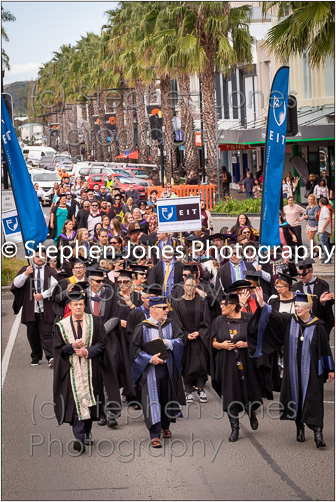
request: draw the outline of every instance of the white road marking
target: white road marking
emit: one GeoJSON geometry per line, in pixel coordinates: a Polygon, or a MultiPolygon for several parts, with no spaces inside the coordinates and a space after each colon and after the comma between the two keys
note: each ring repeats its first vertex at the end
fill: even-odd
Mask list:
{"type": "Polygon", "coordinates": [[[12,353],[16,338],[19,328],[21,320],[21,309],[20,312],[17,314],[13,324],[11,330],[7,345],[4,354],[2,361],[2,387],[3,387],[8,369],[10,358],[12,353]]]}
{"type": "Polygon", "coordinates": [[[326,404],[335,404],[335,402],[333,401],[322,401],[326,404]]]}

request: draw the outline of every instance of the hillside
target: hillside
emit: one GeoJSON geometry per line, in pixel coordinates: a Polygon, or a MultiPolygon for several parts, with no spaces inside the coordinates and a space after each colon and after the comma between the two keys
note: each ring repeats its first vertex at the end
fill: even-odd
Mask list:
{"type": "Polygon", "coordinates": [[[4,85],[4,91],[12,95],[13,99],[14,116],[23,116],[27,115],[29,90],[31,82],[29,81],[21,81],[15,82],[10,84],[4,85]]]}

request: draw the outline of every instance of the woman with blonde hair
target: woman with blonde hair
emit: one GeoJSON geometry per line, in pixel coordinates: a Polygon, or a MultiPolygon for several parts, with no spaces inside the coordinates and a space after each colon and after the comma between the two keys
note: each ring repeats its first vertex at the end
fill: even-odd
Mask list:
{"type": "MultiPolygon", "coordinates": [[[[311,246],[311,241],[315,246],[314,238],[317,232],[318,228],[318,221],[316,220],[316,216],[319,211],[319,207],[317,203],[316,198],[314,194],[310,194],[308,197],[308,205],[305,210],[303,218],[306,220],[306,226],[305,228],[309,243],[309,246],[311,246]]],[[[314,252],[315,257],[319,252],[314,252]]]]}
{"type": "Polygon", "coordinates": [[[126,212],[124,216],[124,220],[122,224],[121,223],[122,231],[123,232],[127,233],[128,231],[129,224],[134,221],[134,219],[132,213],[128,212],[126,212]]]}

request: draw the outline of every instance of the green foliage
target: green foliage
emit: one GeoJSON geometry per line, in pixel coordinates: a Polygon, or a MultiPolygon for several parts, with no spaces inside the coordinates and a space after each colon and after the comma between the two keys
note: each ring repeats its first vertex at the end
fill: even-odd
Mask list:
{"type": "Polygon", "coordinates": [[[22,259],[10,258],[3,258],[2,261],[2,265],[1,278],[2,286],[6,286],[11,285],[15,277],[19,271],[23,266],[27,265],[26,261],[22,259]]]}
{"type": "MultiPolygon", "coordinates": [[[[260,214],[261,210],[261,199],[253,199],[237,200],[227,197],[219,203],[213,208],[212,213],[222,213],[227,214],[238,215],[242,213],[247,214],[247,213],[254,214],[260,214]]],[[[283,202],[284,207],[287,203],[286,198],[283,202]]]]}
{"type": "Polygon", "coordinates": [[[4,91],[12,95],[13,99],[14,116],[26,116],[28,113],[28,101],[29,97],[30,81],[18,81],[20,82],[15,82],[4,86],[4,91]]]}

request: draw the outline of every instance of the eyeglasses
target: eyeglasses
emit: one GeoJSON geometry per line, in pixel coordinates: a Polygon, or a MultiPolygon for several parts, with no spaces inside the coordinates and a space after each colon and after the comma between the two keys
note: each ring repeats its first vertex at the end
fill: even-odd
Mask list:
{"type": "Polygon", "coordinates": [[[92,278],[93,281],[97,283],[102,283],[106,280],[104,279],[94,279],[92,278]]]}
{"type": "Polygon", "coordinates": [[[311,271],[312,273],[312,270],[307,271],[306,273],[300,272],[299,271],[298,276],[303,277],[307,276],[311,271]]]}
{"type": "Polygon", "coordinates": [[[169,189],[173,188],[170,186],[165,187],[168,189],[169,189]]]}
{"type": "Polygon", "coordinates": [[[119,243],[116,241],[110,241],[111,246],[112,245],[117,244],[119,243]]]}
{"type": "Polygon", "coordinates": [[[165,310],[168,310],[168,307],[166,306],[160,306],[162,307],[158,306],[154,308],[165,310]]]}
{"type": "Polygon", "coordinates": [[[242,235],[252,234],[251,233],[250,231],[245,231],[241,233],[243,234],[242,235]]]}
{"type": "Polygon", "coordinates": [[[79,266],[81,267],[74,267],[73,270],[75,271],[79,271],[84,269],[86,267],[83,266],[79,266]]]}
{"type": "Polygon", "coordinates": [[[144,276],[148,275],[144,272],[138,272],[138,275],[144,276]]]}
{"type": "Polygon", "coordinates": [[[118,280],[118,282],[117,280],[118,284],[129,284],[130,282],[130,280],[118,280]]]}
{"type": "Polygon", "coordinates": [[[97,209],[98,205],[92,204],[92,207],[96,207],[97,209]]]}
{"type": "Polygon", "coordinates": [[[184,277],[188,277],[192,274],[184,273],[183,273],[182,276],[184,277]]]}

